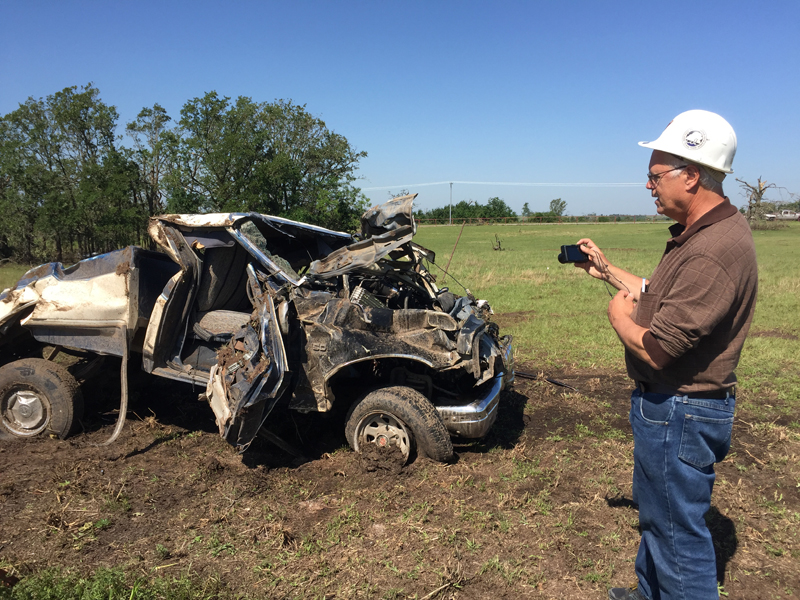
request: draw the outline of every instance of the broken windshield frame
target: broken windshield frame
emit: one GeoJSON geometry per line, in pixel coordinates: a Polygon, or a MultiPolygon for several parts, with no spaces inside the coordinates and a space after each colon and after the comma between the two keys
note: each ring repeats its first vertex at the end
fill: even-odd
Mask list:
{"type": "Polygon", "coordinates": [[[282,266],[272,259],[268,249],[266,239],[255,224],[250,219],[235,227],[227,227],[228,232],[241,244],[272,274],[298,288],[305,283],[306,278],[298,275],[285,260],[278,258],[286,264],[282,266]],[[242,230],[249,225],[247,233],[242,230]]]}

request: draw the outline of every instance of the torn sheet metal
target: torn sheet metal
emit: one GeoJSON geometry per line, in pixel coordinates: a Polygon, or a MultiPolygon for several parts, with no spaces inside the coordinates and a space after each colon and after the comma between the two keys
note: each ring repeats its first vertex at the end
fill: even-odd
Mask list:
{"type": "Polygon", "coordinates": [[[309,275],[327,278],[334,277],[371,266],[410,241],[415,232],[415,223],[412,212],[413,200],[417,194],[413,194],[392,200],[378,207],[374,207],[366,212],[362,218],[362,234],[365,239],[338,250],[323,259],[315,261],[311,264],[308,270],[309,275]]]}
{"type": "Polygon", "coordinates": [[[91,258],[66,268],[60,263],[50,263],[28,271],[13,288],[0,296],[0,325],[24,313],[20,323],[41,343],[63,346],[77,346],[96,353],[122,356],[125,340],[120,332],[123,325],[129,329],[135,329],[139,321],[139,270],[136,265],[135,254],[141,251],[133,246],[121,250],[91,258]]]}
{"type": "MultiPolygon", "coordinates": [[[[283,391],[287,366],[286,357],[273,301],[268,293],[254,297],[256,305],[252,320],[238,329],[227,344],[219,351],[217,364],[212,367],[205,395],[214,411],[220,434],[230,443],[243,451],[247,448],[283,391]]],[[[260,289],[254,269],[248,267],[249,284],[255,294],[260,289]]]]}

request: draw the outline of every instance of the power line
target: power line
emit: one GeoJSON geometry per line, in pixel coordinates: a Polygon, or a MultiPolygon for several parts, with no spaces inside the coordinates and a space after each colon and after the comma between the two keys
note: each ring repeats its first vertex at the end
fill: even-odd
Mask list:
{"type": "Polygon", "coordinates": [[[631,183],[625,182],[603,183],[555,183],[533,182],[487,182],[465,181],[444,181],[440,182],[434,182],[372,187],[365,188],[361,188],[362,191],[368,191],[390,189],[406,189],[423,187],[441,185],[457,184],[464,185],[485,185],[508,186],[537,187],[640,187],[644,185],[640,182],[631,183]]]}

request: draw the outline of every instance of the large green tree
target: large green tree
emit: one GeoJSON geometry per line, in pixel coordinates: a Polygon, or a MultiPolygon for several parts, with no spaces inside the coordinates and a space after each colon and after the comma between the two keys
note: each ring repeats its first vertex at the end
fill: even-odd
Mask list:
{"type": "Polygon", "coordinates": [[[116,110],[102,101],[96,88],[89,84],[80,88],[73,85],[43,99],[30,98],[16,110],[3,117],[0,129],[0,171],[4,183],[1,192],[4,213],[15,216],[0,223],[4,236],[20,249],[21,258],[28,260],[52,253],[57,260],[62,260],[66,252],[75,250],[82,255],[109,249],[128,242],[131,230],[142,224],[142,215],[135,205],[137,174],[124,154],[115,147],[115,127],[118,116],[116,110]]]}
{"type": "Polygon", "coordinates": [[[89,84],[80,88],[73,86],[42,99],[29,98],[14,111],[0,118],[0,209],[5,218],[0,221],[0,253],[6,254],[9,248],[23,261],[73,258],[146,241],[146,218],[163,212],[256,211],[341,229],[356,229],[368,201],[353,184],[358,163],[367,153],[356,151],[344,137],[329,130],[325,123],[291,102],[257,103],[243,96],[233,102],[212,92],[186,103],[176,124],[159,104],[144,109],[125,128],[134,148],[118,146],[116,109],[102,101],[98,89],[89,84]]]}
{"type": "Polygon", "coordinates": [[[488,200],[483,216],[490,218],[507,218],[516,217],[516,213],[503,200],[498,197],[493,197],[488,200]]]}
{"type": "Polygon", "coordinates": [[[131,157],[138,167],[140,184],[139,192],[142,196],[142,202],[147,208],[148,215],[153,216],[164,212],[165,206],[162,182],[168,171],[167,153],[165,149],[165,137],[167,137],[168,127],[171,120],[165,109],[157,103],[151,108],[146,107],[142,109],[135,120],[127,124],[126,131],[134,146],[131,157]]]}
{"type": "Polygon", "coordinates": [[[170,171],[164,181],[168,196],[167,209],[176,212],[252,211],[283,216],[336,228],[354,228],[368,202],[353,185],[358,161],[367,154],[356,151],[344,137],[329,130],[323,121],[309,114],[304,107],[283,100],[272,103],[255,103],[250,98],[240,97],[233,101],[212,91],[201,98],[194,98],[183,106],[177,128],[163,135],[170,162],[170,171]]]}
{"type": "Polygon", "coordinates": [[[563,216],[567,206],[567,202],[562,200],[561,198],[557,198],[550,201],[549,210],[550,213],[557,216],[563,216]]]}

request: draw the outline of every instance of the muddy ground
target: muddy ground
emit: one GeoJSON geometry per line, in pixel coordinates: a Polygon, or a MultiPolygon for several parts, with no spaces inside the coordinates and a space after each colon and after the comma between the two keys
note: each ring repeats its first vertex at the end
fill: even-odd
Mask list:
{"type": "MultiPolygon", "coordinates": [[[[88,412],[84,432],[70,439],[0,440],[0,567],[20,578],[52,565],[89,573],[102,566],[123,568],[131,577],[177,577],[251,598],[460,598],[603,599],[609,586],[633,583],[633,563],[638,541],[637,512],[631,501],[632,441],[628,419],[630,385],[623,373],[564,371],[545,374],[576,387],[578,392],[540,380],[518,380],[514,390],[504,392],[497,425],[484,441],[456,443],[457,460],[447,465],[420,459],[407,466],[356,455],[345,445],[341,417],[279,416],[268,427],[304,454],[299,458],[260,438],[241,456],[218,437],[210,408],[197,400],[197,391],[178,383],[134,378],[128,422],[120,439],[111,447],[95,447],[112,432],[118,380],[111,365],[101,378],[85,385],[88,412]]],[[[740,396],[731,454],[720,466],[709,521],[718,553],[718,575],[727,599],[795,598],[800,592],[800,485],[798,416],[789,414],[763,422],[758,406],[776,399],[740,396]]],[[[534,365],[517,365],[521,371],[535,371],[534,365]]]]}

